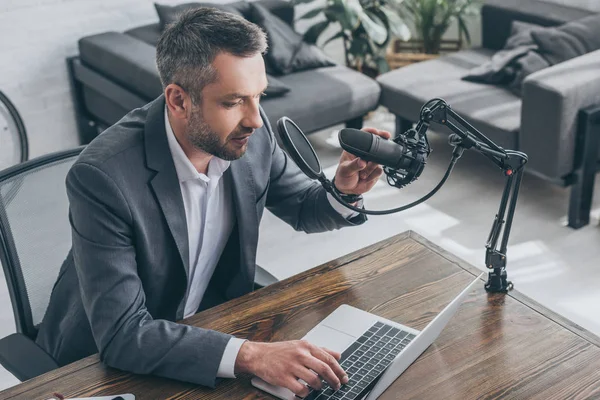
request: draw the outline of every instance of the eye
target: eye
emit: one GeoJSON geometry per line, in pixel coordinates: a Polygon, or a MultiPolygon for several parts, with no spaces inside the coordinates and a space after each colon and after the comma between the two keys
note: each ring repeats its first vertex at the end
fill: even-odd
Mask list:
{"type": "Polygon", "coordinates": [[[236,106],[241,104],[244,101],[242,100],[235,102],[225,102],[224,101],[223,106],[227,108],[232,108],[236,106]]]}

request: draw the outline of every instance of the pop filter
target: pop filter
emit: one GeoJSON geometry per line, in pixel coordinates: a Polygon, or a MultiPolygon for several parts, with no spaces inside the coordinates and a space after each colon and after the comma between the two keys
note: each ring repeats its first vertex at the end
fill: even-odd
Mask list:
{"type": "Polygon", "coordinates": [[[325,180],[326,178],[322,170],[321,164],[315,151],[305,135],[295,123],[289,118],[284,116],[277,121],[279,135],[282,141],[283,146],[293,160],[306,176],[314,180],[325,180]]]}

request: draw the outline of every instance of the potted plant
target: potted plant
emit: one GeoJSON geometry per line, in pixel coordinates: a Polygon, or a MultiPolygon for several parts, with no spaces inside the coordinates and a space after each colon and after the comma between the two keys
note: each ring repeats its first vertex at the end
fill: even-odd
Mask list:
{"type": "MultiPolygon", "coordinates": [[[[385,55],[387,46],[393,38],[399,38],[407,41],[410,37],[410,31],[400,15],[399,8],[403,0],[325,0],[325,5],[312,9],[298,19],[310,19],[323,14],[325,19],[312,25],[304,34],[304,40],[309,43],[315,44],[324,31],[332,24],[337,24],[340,30],[323,42],[322,47],[333,40],[342,38],[344,47],[346,65],[369,76],[374,77],[389,70],[385,55]]],[[[306,3],[311,3],[316,0],[293,0],[295,4],[306,3]]]]}
{"type": "Polygon", "coordinates": [[[454,21],[458,22],[459,38],[458,42],[462,43],[464,38],[469,45],[471,40],[466,21],[466,17],[472,15],[477,14],[481,0],[404,0],[400,8],[400,13],[404,19],[412,22],[417,35],[422,41],[422,52],[429,54],[439,54],[443,36],[454,21]]]}

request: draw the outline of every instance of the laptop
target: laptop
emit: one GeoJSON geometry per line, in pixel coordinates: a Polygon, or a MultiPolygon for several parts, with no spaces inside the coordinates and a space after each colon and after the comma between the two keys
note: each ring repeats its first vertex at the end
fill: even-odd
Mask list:
{"type": "MultiPolygon", "coordinates": [[[[484,272],[476,278],[421,331],[391,321],[348,305],[342,305],[329,315],[302,338],[315,345],[340,352],[342,356],[339,362],[349,377],[349,382],[336,391],[323,381],[322,390],[312,390],[305,400],[373,400],[378,398],[435,340],[456,312],[463,301],[476,284],[480,283],[485,274],[484,272]]],[[[298,399],[293,392],[285,388],[271,385],[259,378],[253,377],[252,385],[280,399],[289,400],[298,399]]]]}

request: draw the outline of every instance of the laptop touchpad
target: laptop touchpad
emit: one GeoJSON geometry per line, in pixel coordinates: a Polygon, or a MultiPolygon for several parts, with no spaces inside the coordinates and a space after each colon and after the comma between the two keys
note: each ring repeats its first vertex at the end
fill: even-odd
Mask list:
{"type": "Polygon", "coordinates": [[[309,332],[304,338],[306,340],[311,343],[320,347],[324,347],[341,353],[357,339],[355,337],[323,325],[319,325],[309,332]]]}

